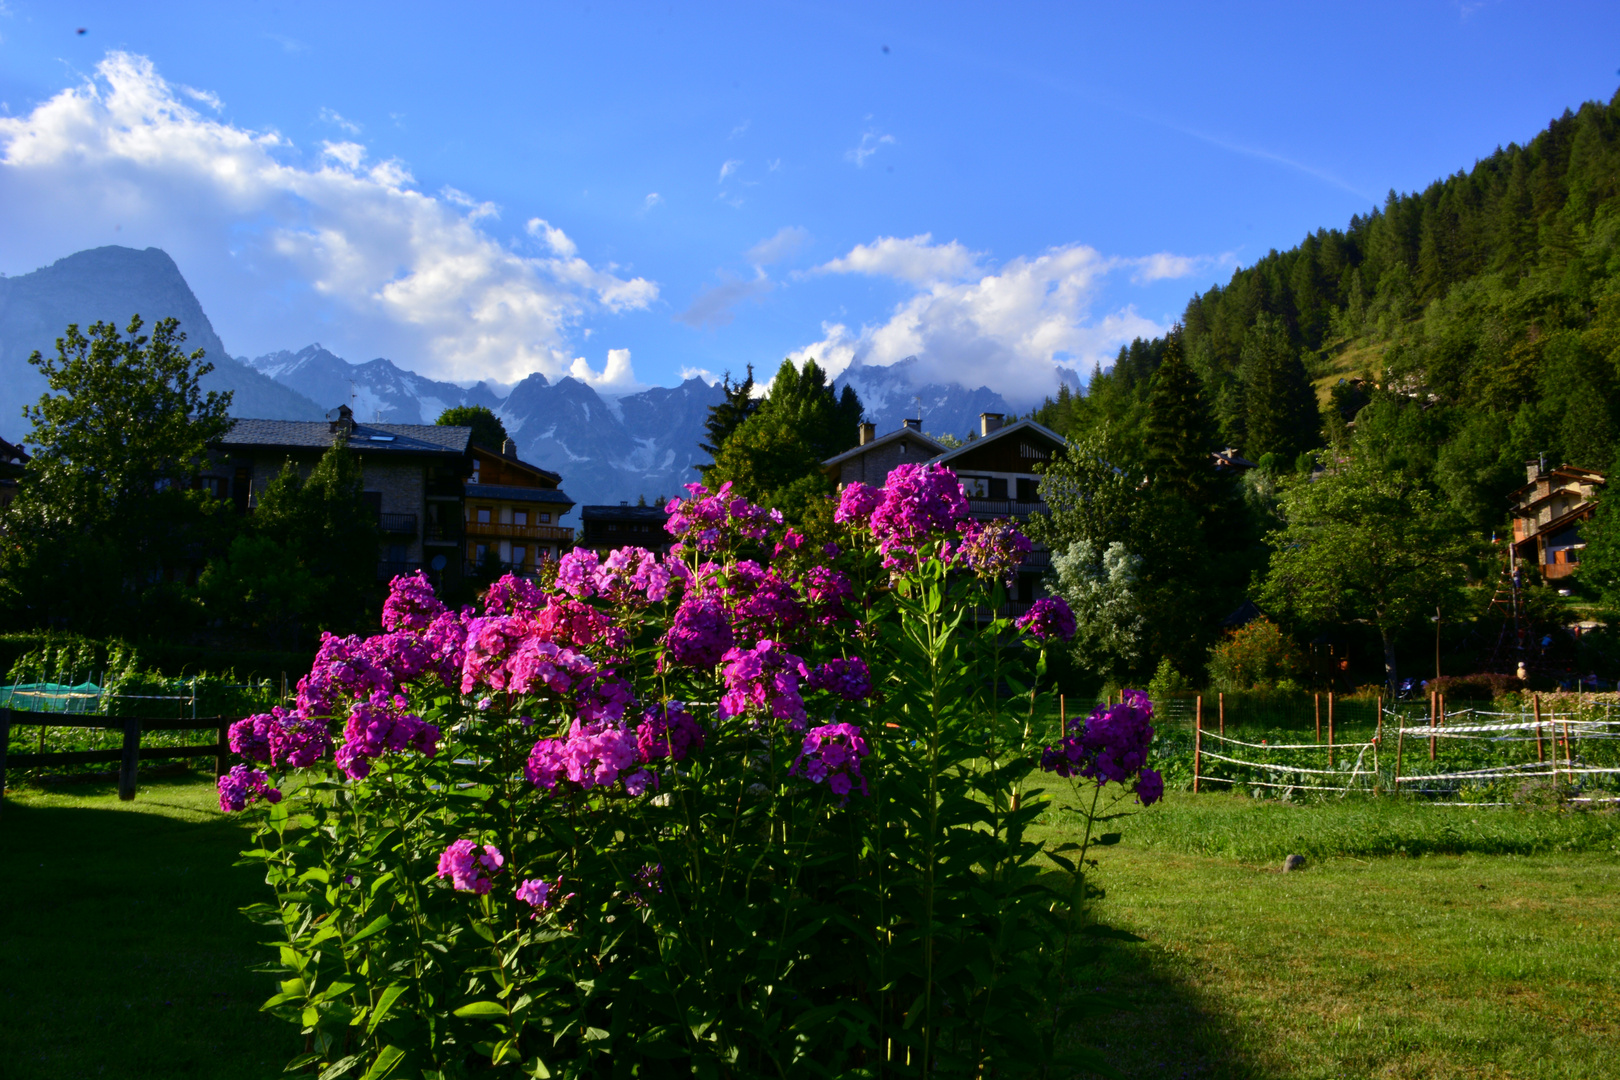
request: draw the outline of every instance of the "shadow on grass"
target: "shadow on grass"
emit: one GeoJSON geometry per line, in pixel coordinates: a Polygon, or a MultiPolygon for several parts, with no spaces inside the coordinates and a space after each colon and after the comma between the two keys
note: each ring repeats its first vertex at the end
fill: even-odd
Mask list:
{"type": "Polygon", "coordinates": [[[252,868],[232,866],[250,836],[240,825],[198,802],[196,779],[144,782],[137,802],[119,804],[110,784],[56,785],[5,799],[0,815],[0,1058],[6,1077],[251,1077],[275,1075],[296,1051],[296,1032],[257,1011],[275,989],[269,976],[248,971],[270,957],[239,908],[263,898],[264,886],[252,868]]]}

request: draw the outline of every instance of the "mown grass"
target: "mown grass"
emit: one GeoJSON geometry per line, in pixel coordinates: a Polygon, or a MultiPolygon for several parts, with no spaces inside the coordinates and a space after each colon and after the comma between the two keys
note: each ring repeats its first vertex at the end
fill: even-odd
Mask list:
{"type": "MultiPolygon", "coordinates": [[[[1078,973],[1081,980],[1121,992],[1139,1008],[1096,1025],[1089,1033],[1128,1077],[1393,1078],[1607,1077],[1620,1075],[1620,847],[1614,814],[1455,810],[1385,799],[1301,806],[1230,795],[1171,794],[1162,805],[1108,826],[1124,833],[1123,842],[1100,850],[1098,918],[1146,937],[1145,944],[1114,946],[1101,966],[1078,973]],[[1305,871],[1282,874],[1281,859],[1291,852],[1308,856],[1305,871]]],[[[1055,839],[1072,833],[1072,818],[1052,813],[1042,830],[1055,839]]]]}
{"type": "MultiPolygon", "coordinates": [[[[1122,843],[1099,850],[1100,919],[1141,933],[1146,943],[1113,947],[1100,965],[1075,972],[1080,981],[1122,993],[1139,1007],[1084,1030],[1129,1077],[1290,1078],[1602,1077],[1620,1075],[1612,1048],[1620,1043],[1620,844],[1614,813],[1444,809],[1388,799],[1294,804],[1223,794],[1170,794],[1163,804],[1108,826],[1123,833],[1122,843]],[[1288,852],[1308,856],[1303,873],[1277,872],[1288,852]]],[[[136,802],[120,804],[108,784],[9,793],[0,814],[0,1071],[6,1077],[271,1077],[295,1051],[293,1030],[256,1011],[271,991],[268,977],[248,970],[267,958],[254,929],[237,911],[262,889],[252,870],[231,865],[247,837],[239,823],[218,813],[207,779],[145,782],[136,802]]],[[[1071,839],[1077,818],[1061,809],[1073,796],[1053,786],[1060,798],[1038,829],[1053,840],[1071,839]]]]}
{"type": "Polygon", "coordinates": [[[246,1078],[275,1076],[297,1049],[295,1031],[257,1011],[274,990],[271,977],[248,970],[268,959],[257,932],[237,909],[260,898],[264,886],[252,869],[232,866],[249,837],[242,825],[219,812],[211,781],[187,778],[144,780],[135,802],[119,803],[112,784],[79,784],[48,790],[8,790],[0,814],[0,1074],[10,1080],[41,1078],[246,1078]]]}

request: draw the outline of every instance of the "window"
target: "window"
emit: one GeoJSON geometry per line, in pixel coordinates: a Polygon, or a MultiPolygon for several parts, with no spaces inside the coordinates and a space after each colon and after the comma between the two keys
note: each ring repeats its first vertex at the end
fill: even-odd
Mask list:
{"type": "Polygon", "coordinates": [[[988,497],[989,478],[985,477],[969,476],[961,476],[959,479],[969,498],[983,499],[988,497]]]}
{"type": "Polygon", "coordinates": [[[480,462],[476,457],[473,463],[471,481],[476,484],[480,482],[480,462]]]}
{"type": "Polygon", "coordinates": [[[474,544],[474,554],[475,562],[482,564],[488,553],[488,545],[483,543],[474,544]]]}
{"type": "Polygon", "coordinates": [[[512,564],[516,567],[523,567],[527,562],[527,548],[524,546],[513,546],[511,550],[512,556],[512,564]]]}
{"type": "Polygon", "coordinates": [[[363,491],[362,497],[365,504],[371,512],[373,516],[380,516],[382,509],[382,493],[373,491],[363,491]]]}
{"type": "Polygon", "coordinates": [[[480,507],[475,510],[476,516],[476,522],[480,524],[490,524],[492,520],[492,509],[488,507],[480,507]]]}
{"type": "Polygon", "coordinates": [[[518,510],[514,509],[512,513],[512,524],[519,526],[527,526],[529,523],[529,514],[527,510],[518,510]]]}
{"type": "Polygon", "coordinates": [[[1006,500],[1008,496],[1008,484],[1005,478],[990,478],[988,482],[989,498],[996,500],[1006,500]]]}
{"type": "Polygon", "coordinates": [[[1019,478],[1016,482],[1016,493],[1017,501],[1024,502],[1035,502],[1039,500],[1038,489],[1038,481],[1026,478],[1019,478]]]}
{"type": "Polygon", "coordinates": [[[608,523],[606,526],[606,532],[618,532],[618,523],[608,523]]]}
{"type": "Polygon", "coordinates": [[[388,561],[395,564],[407,562],[407,549],[405,545],[399,544],[392,544],[388,546],[388,561]]]}
{"type": "Polygon", "coordinates": [[[549,524],[551,521],[551,514],[548,512],[541,512],[539,515],[539,522],[543,524],[549,524]]]}

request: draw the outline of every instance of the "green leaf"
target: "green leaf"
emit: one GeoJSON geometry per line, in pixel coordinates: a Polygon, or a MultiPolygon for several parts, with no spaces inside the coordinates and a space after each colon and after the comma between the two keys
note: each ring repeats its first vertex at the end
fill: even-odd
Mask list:
{"type": "Polygon", "coordinates": [[[406,1056],[405,1051],[391,1044],[384,1047],[365,1074],[360,1080],[385,1080],[404,1060],[406,1056]]]}
{"type": "Polygon", "coordinates": [[[393,920],[387,915],[382,915],[372,921],[365,927],[349,938],[347,944],[352,945],[376,934],[394,924],[393,920]]]}
{"type": "Polygon", "coordinates": [[[376,1005],[372,1010],[366,1029],[368,1035],[372,1034],[378,1025],[385,1020],[396,1002],[406,993],[405,985],[396,983],[389,986],[383,991],[376,1005]]]}
{"type": "Polygon", "coordinates": [[[330,1065],[319,1074],[318,1080],[333,1080],[346,1074],[358,1064],[360,1060],[359,1055],[351,1055],[338,1060],[330,1065]]]}
{"type": "Polygon", "coordinates": [[[459,1018],[505,1019],[509,1016],[506,1007],[498,1002],[490,1001],[481,1001],[468,1004],[455,1010],[453,1015],[459,1018]]]}

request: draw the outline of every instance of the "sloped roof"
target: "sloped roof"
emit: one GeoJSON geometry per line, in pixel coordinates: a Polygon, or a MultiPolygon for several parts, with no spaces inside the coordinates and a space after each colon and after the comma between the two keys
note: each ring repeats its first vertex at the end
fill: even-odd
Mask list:
{"type": "Polygon", "coordinates": [[[1034,433],[1049,441],[1058,448],[1066,448],[1068,444],[1064,438],[1032,419],[1026,418],[959,446],[948,450],[932,459],[932,463],[947,464],[953,459],[974,450],[978,450],[998,440],[1016,433],[1034,433]]]}
{"type": "Polygon", "coordinates": [[[651,506],[629,506],[606,504],[602,505],[587,505],[580,508],[581,521],[631,521],[663,524],[669,516],[661,507],[651,506]]]}
{"type": "MultiPolygon", "coordinates": [[[[348,440],[349,448],[362,453],[436,454],[460,457],[468,452],[472,432],[470,427],[414,424],[355,423],[348,440]]],[[[236,420],[218,444],[224,448],[283,448],[326,449],[333,444],[332,424],[328,421],[291,421],[244,418],[236,420]]]]}
{"type": "Polygon", "coordinates": [[[488,484],[477,484],[467,483],[464,488],[466,497],[475,499],[479,498],[517,502],[528,502],[564,505],[571,507],[575,502],[560,489],[488,484]]]}
{"type": "Polygon", "coordinates": [[[535,474],[554,483],[561,483],[561,474],[520,459],[514,454],[508,454],[482,443],[471,443],[472,449],[482,454],[486,454],[505,463],[535,474]]]}
{"type": "Polygon", "coordinates": [[[899,441],[913,441],[935,455],[947,449],[944,444],[915,429],[903,427],[894,431],[852,448],[822,462],[823,468],[829,468],[883,446],[899,441]]]}

